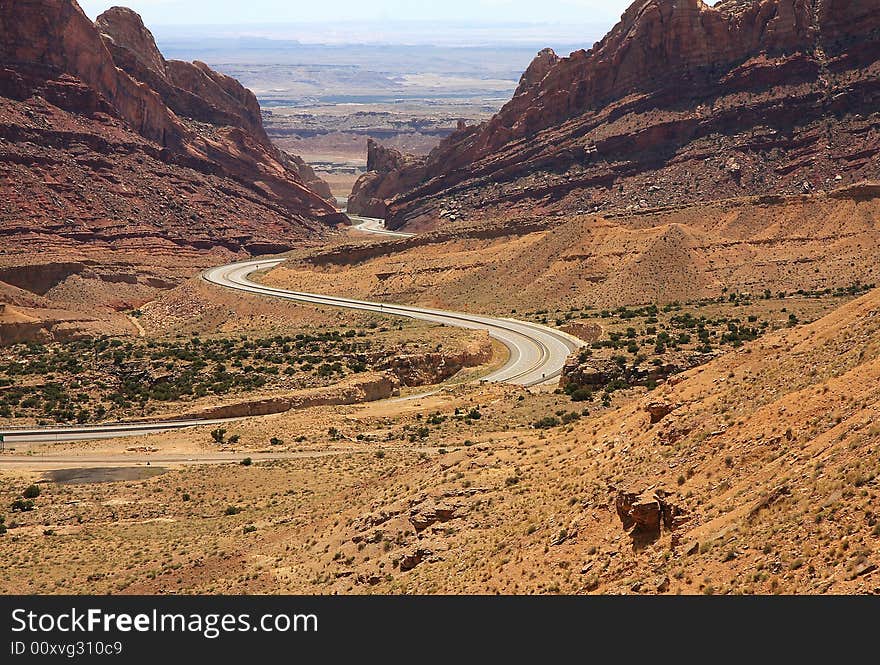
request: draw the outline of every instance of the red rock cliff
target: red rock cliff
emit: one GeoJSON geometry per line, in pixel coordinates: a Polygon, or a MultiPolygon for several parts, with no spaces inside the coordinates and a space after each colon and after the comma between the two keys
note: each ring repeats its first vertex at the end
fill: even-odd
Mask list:
{"type": "Polygon", "coordinates": [[[374,181],[373,188],[384,192],[391,226],[434,222],[449,203],[478,213],[528,199],[550,209],[640,204],[664,204],[694,199],[693,182],[673,193],[673,181],[717,181],[708,194],[717,197],[782,190],[821,186],[828,176],[852,179],[870,174],[877,162],[855,154],[865,115],[876,111],[876,97],[880,0],[728,0],[711,7],[699,0],[640,0],[631,6],[611,32],[592,48],[556,60],[550,51],[542,52],[525,74],[515,96],[495,117],[477,129],[453,135],[423,161],[389,173],[382,180],[404,184],[401,188],[374,181]],[[854,147],[828,155],[817,134],[820,119],[828,119],[840,148],[854,147]],[[816,151],[812,167],[788,148],[805,142],[816,151]],[[729,158],[741,168],[726,169],[729,158]],[[420,169],[416,185],[406,188],[420,169]],[[719,165],[711,158],[724,155],[719,165]]]}
{"type": "Polygon", "coordinates": [[[166,145],[176,142],[181,136],[173,115],[155,92],[120,73],[92,23],[75,2],[68,0],[1,0],[0,5],[0,63],[14,67],[45,66],[73,75],[107,99],[134,128],[145,137],[166,145]]]}
{"type": "Polygon", "coordinates": [[[160,95],[164,101],[178,116],[216,125],[237,127],[244,130],[261,144],[272,159],[295,173],[309,189],[328,200],[332,195],[329,186],[315,175],[314,171],[298,158],[284,154],[271,143],[263,126],[260,107],[255,95],[236,80],[213,70],[206,64],[198,61],[191,63],[173,60],[166,61],[157,47],[153,36],[137,13],[127,8],[113,7],[99,16],[95,24],[118,66],[125,70],[131,77],[146,84],[160,95]]]}
{"type": "Polygon", "coordinates": [[[408,157],[395,149],[382,146],[370,138],[368,144],[367,173],[360,177],[355,184],[348,200],[348,211],[354,214],[376,218],[384,218],[387,214],[386,200],[398,193],[417,185],[424,176],[424,170],[420,168],[419,160],[408,157]]]}
{"type": "Polygon", "coordinates": [[[138,238],[159,238],[199,248],[209,248],[214,243],[227,249],[256,252],[277,251],[294,246],[296,239],[319,232],[326,223],[342,221],[324,193],[309,188],[310,169],[299,160],[276,149],[265,137],[256,98],[239,84],[202,64],[166,63],[140,18],[130,10],[112,9],[99,22],[105,38],[72,0],[0,0],[0,170],[3,176],[3,204],[0,208],[0,231],[7,247],[24,246],[11,241],[28,233],[44,234],[43,243],[69,243],[73,240],[118,243],[122,237],[135,248],[138,238]]]}

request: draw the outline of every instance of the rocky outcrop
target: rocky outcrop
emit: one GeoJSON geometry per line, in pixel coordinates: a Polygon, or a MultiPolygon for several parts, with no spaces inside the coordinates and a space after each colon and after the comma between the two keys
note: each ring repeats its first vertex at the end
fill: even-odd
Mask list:
{"type": "Polygon", "coordinates": [[[824,188],[839,175],[847,184],[880,172],[880,142],[875,131],[880,84],[879,0],[731,0],[711,7],[700,0],[638,0],[625,12],[620,23],[593,48],[556,60],[550,52],[542,52],[526,73],[513,99],[487,123],[452,135],[425,159],[371,180],[370,189],[382,192],[391,228],[439,223],[441,211],[454,202],[466,217],[488,217],[519,210],[539,215],[554,211],[588,211],[627,208],[648,208],[690,201],[768,193],[798,193],[824,188]]]}
{"type": "Polygon", "coordinates": [[[271,415],[290,411],[323,406],[338,406],[365,403],[389,398],[398,390],[399,385],[395,378],[386,374],[369,374],[360,376],[331,386],[297,391],[288,395],[247,401],[213,407],[192,413],[182,417],[183,419],[208,420],[271,415]]]}
{"type": "Polygon", "coordinates": [[[366,217],[383,218],[387,215],[386,199],[390,198],[396,193],[414,186],[424,177],[424,173],[418,164],[418,160],[404,155],[399,151],[381,145],[369,137],[368,145],[367,172],[356,181],[348,200],[348,212],[366,217]]]}
{"type": "Polygon", "coordinates": [[[591,321],[585,320],[581,321],[573,321],[559,328],[564,332],[578,338],[586,342],[591,343],[598,341],[603,334],[604,330],[601,325],[591,321]]]}
{"type": "Polygon", "coordinates": [[[571,356],[565,365],[560,380],[560,387],[570,389],[585,388],[593,390],[604,387],[615,382],[621,382],[628,386],[642,386],[655,385],[671,377],[709,362],[714,359],[716,355],[695,353],[661,365],[641,366],[622,365],[611,358],[598,358],[588,357],[581,359],[578,354],[571,356]]]}
{"type": "Polygon", "coordinates": [[[401,572],[406,572],[412,570],[420,564],[434,555],[434,552],[426,546],[414,546],[402,554],[398,562],[399,567],[401,572]]]}
{"type": "Polygon", "coordinates": [[[488,335],[484,335],[461,349],[445,349],[435,352],[412,354],[396,354],[383,363],[381,357],[373,359],[379,368],[391,372],[404,386],[409,387],[438,384],[454,376],[464,369],[477,367],[491,363],[493,356],[493,345],[488,335]]]}
{"type": "Polygon", "coordinates": [[[329,184],[317,175],[313,168],[306,163],[301,157],[280,151],[282,155],[290,160],[286,165],[296,171],[301,179],[310,190],[327,200],[334,200],[333,193],[329,184]]]}
{"type": "Polygon", "coordinates": [[[268,144],[261,118],[259,105],[254,95],[232,78],[219,74],[200,62],[166,61],[156,45],[152,34],[143,23],[139,15],[127,8],[113,7],[99,16],[95,23],[105,45],[112,55],[115,64],[136,80],[145,84],[159,95],[168,107],[178,116],[217,125],[237,126],[247,130],[262,142],[268,144]]]}
{"type": "Polygon", "coordinates": [[[615,509],[625,531],[629,533],[636,548],[641,548],[659,539],[663,529],[672,532],[679,528],[689,519],[686,511],[671,501],[671,493],[661,489],[650,488],[644,491],[619,490],[615,499],[615,509]]]}
{"type": "Polygon", "coordinates": [[[156,93],[127,76],[121,75],[94,26],[75,2],[68,0],[22,0],[15,3],[7,2],[0,5],[0,31],[4,36],[0,46],[0,61],[4,69],[16,72],[25,79],[35,75],[49,80],[55,72],[70,74],[108,101],[138,133],[165,146],[179,144],[182,132],[171,112],[156,93]]]}
{"type": "Polygon", "coordinates": [[[560,60],[559,56],[550,48],[540,51],[521,77],[517,88],[513,97],[517,97],[526,93],[534,87],[540,84],[560,60]]]}
{"type": "Polygon", "coordinates": [[[26,266],[20,266],[0,267],[0,281],[39,295],[44,295],[52,288],[72,275],[84,273],[88,268],[81,262],[54,262],[40,263],[34,262],[26,266]]]}
{"type": "Polygon", "coordinates": [[[157,48],[153,36],[143,23],[139,15],[128,8],[114,7],[99,15],[95,24],[117,63],[133,78],[146,84],[160,95],[165,103],[179,116],[219,126],[235,127],[243,130],[259,144],[262,149],[252,155],[236,153],[235,157],[244,160],[251,158],[259,165],[268,159],[279,164],[306,188],[326,199],[331,198],[330,188],[301,159],[281,152],[270,141],[263,126],[260,107],[255,95],[234,79],[213,70],[203,62],[166,61],[157,48]]]}
{"type": "Polygon", "coordinates": [[[130,9],[122,7],[111,7],[96,19],[95,24],[109,48],[118,47],[132,53],[133,59],[158,76],[166,78],[168,74],[167,64],[156,44],[152,34],[143,23],[139,15],[130,9]]]}
{"type": "Polygon", "coordinates": [[[437,503],[433,501],[427,501],[411,509],[409,518],[416,532],[420,534],[427,529],[437,523],[445,523],[455,518],[457,506],[450,503],[437,503]]]}
{"type": "Polygon", "coordinates": [[[653,400],[647,403],[644,408],[650,419],[652,425],[660,423],[666,417],[678,409],[682,405],[665,401],[657,399],[659,400],[653,400]]]}
{"type": "Polygon", "coordinates": [[[218,247],[235,252],[281,251],[294,247],[296,241],[343,220],[322,192],[309,189],[315,173],[271,144],[263,131],[257,99],[237,82],[201,64],[166,62],[139,16],[130,10],[115,8],[102,15],[96,28],[72,0],[24,0],[0,5],[0,164],[8,206],[0,207],[0,232],[8,246],[17,246],[11,239],[23,239],[22,248],[41,240],[44,247],[108,242],[149,251],[157,240],[203,250],[218,247]]]}

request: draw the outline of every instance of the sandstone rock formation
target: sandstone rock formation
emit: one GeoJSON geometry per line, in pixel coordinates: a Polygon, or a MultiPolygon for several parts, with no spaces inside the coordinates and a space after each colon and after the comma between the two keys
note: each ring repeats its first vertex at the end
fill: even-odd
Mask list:
{"type": "Polygon", "coordinates": [[[239,127],[258,140],[274,160],[296,173],[311,190],[327,200],[332,196],[329,186],[301,159],[282,152],[273,146],[264,130],[259,103],[254,94],[232,78],[214,71],[203,62],[166,61],[159,51],[151,33],[144,25],[139,15],[127,8],[113,7],[99,16],[95,24],[118,66],[135,79],[145,83],[160,94],[163,100],[178,116],[219,126],[239,127]]]}
{"type": "Polygon", "coordinates": [[[639,548],[658,539],[663,529],[674,531],[687,521],[688,517],[683,509],[671,501],[669,493],[661,489],[650,488],[644,491],[619,491],[615,499],[615,508],[623,527],[632,538],[635,546],[639,548]]]}
{"type": "Polygon", "coordinates": [[[396,193],[415,186],[424,175],[424,171],[419,167],[416,159],[407,157],[397,150],[382,146],[370,138],[368,144],[367,172],[356,182],[348,200],[348,211],[365,217],[384,218],[387,214],[386,199],[390,198],[396,193]]]}
{"type": "Polygon", "coordinates": [[[372,176],[370,185],[387,203],[387,217],[391,228],[437,224],[442,210],[456,204],[465,217],[492,217],[519,208],[539,214],[628,208],[641,209],[686,202],[765,193],[802,193],[877,176],[880,146],[876,132],[880,46],[876,30],[880,8],[878,0],[730,0],[711,7],[700,0],[638,0],[625,12],[620,23],[596,47],[556,60],[551,52],[543,51],[525,74],[514,98],[488,123],[453,134],[425,159],[372,176]]]}
{"type": "Polygon", "coordinates": [[[650,415],[650,421],[652,425],[660,423],[665,418],[676,410],[680,405],[659,400],[652,400],[645,405],[645,411],[650,415]]]}
{"type": "Polygon", "coordinates": [[[531,88],[541,83],[547,75],[560,60],[559,56],[553,50],[548,48],[541,51],[535,58],[526,70],[522,76],[513,97],[517,97],[530,91],[531,88]]]}
{"type": "Polygon", "coordinates": [[[184,418],[198,420],[211,420],[269,415],[322,406],[333,406],[357,404],[376,401],[391,397],[399,387],[398,381],[391,375],[378,373],[357,376],[341,383],[325,387],[300,390],[289,394],[227,404],[209,408],[183,416],[184,418]]]}
{"type": "Polygon", "coordinates": [[[4,182],[0,226],[6,251],[93,246],[114,249],[173,252],[179,246],[201,251],[217,247],[234,252],[262,253],[283,250],[341,220],[326,197],[330,190],[313,191],[308,184],[320,189],[314,174],[303,163],[273,148],[264,133],[256,97],[231,78],[218,74],[203,64],[166,62],[137,14],[117,7],[102,15],[97,28],[72,0],[24,0],[0,4],[0,166],[4,182]]]}

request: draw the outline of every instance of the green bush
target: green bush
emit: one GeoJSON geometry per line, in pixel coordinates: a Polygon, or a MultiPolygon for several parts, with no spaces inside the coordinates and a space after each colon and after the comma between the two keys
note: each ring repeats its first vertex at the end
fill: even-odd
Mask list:
{"type": "Polygon", "coordinates": [[[40,496],[41,490],[39,486],[35,485],[31,485],[25,489],[22,495],[24,499],[35,499],[40,496]]]}
{"type": "Polygon", "coordinates": [[[253,464],[253,460],[249,457],[244,459],[240,462],[241,467],[242,466],[243,466],[247,467],[252,465],[253,464]]]}
{"type": "Polygon", "coordinates": [[[578,388],[571,393],[571,397],[572,401],[577,402],[588,402],[593,400],[593,393],[589,389],[585,388],[578,388]]]}
{"type": "Polygon", "coordinates": [[[237,515],[243,512],[243,509],[237,506],[230,505],[226,509],[224,514],[227,516],[232,516],[237,515]]]}
{"type": "Polygon", "coordinates": [[[552,417],[545,417],[535,422],[533,425],[535,429],[550,429],[559,426],[561,423],[559,419],[551,416],[552,417]]]}
{"type": "Polygon", "coordinates": [[[32,500],[26,500],[18,499],[13,502],[11,506],[11,512],[28,512],[34,510],[35,505],[32,500]]]}

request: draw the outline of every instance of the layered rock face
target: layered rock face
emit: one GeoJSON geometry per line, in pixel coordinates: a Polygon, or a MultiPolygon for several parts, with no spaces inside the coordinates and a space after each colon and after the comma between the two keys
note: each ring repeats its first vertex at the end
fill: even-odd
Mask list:
{"type": "Polygon", "coordinates": [[[638,0],[626,11],[618,25],[594,48],[562,58],[544,50],[525,73],[515,96],[490,122],[455,133],[424,160],[373,178],[372,189],[384,195],[390,227],[429,225],[441,220],[441,211],[460,208],[465,216],[494,216],[518,207],[539,213],[647,207],[762,193],[795,193],[871,177],[880,172],[877,103],[880,98],[880,0],[727,0],[711,8],[700,0],[638,0]]]}
{"type": "Polygon", "coordinates": [[[425,172],[416,158],[404,156],[399,150],[382,146],[370,138],[368,144],[367,173],[356,182],[348,201],[348,210],[352,213],[368,217],[385,218],[388,212],[385,201],[400,192],[415,186],[424,178],[425,172]]]}
{"type": "Polygon", "coordinates": [[[113,55],[115,62],[133,78],[144,83],[159,93],[163,100],[178,116],[218,126],[238,127],[257,140],[271,158],[295,173],[311,191],[328,200],[332,198],[330,187],[301,159],[278,150],[270,141],[263,126],[260,107],[255,95],[234,79],[214,71],[203,62],[166,61],[159,51],[152,34],[144,25],[139,15],[128,8],[114,7],[100,15],[95,23],[105,44],[113,55]]]}
{"type": "Polygon", "coordinates": [[[233,79],[215,72],[202,62],[166,61],[158,49],[152,34],[144,25],[139,15],[127,8],[114,7],[99,16],[95,24],[105,45],[112,55],[115,64],[136,80],[144,83],[157,92],[170,109],[179,116],[217,125],[235,126],[245,129],[255,137],[267,143],[260,115],[260,108],[255,96],[233,79]]]}
{"type": "Polygon", "coordinates": [[[276,149],[265,135],[256,98],[236,81],[215,72],[202,63],[166,62],[139,16],[129,10],[114,7],[93,24],[72,0],[18,0],[0,3],[0,170],[4,182],[0,218],[3,252],[89,247],[170,253],[183,246],[200,252],[212,248],[253,253],[285,250],[341,221],[328,199],[329,190],[303,162],[276,149]]]}

